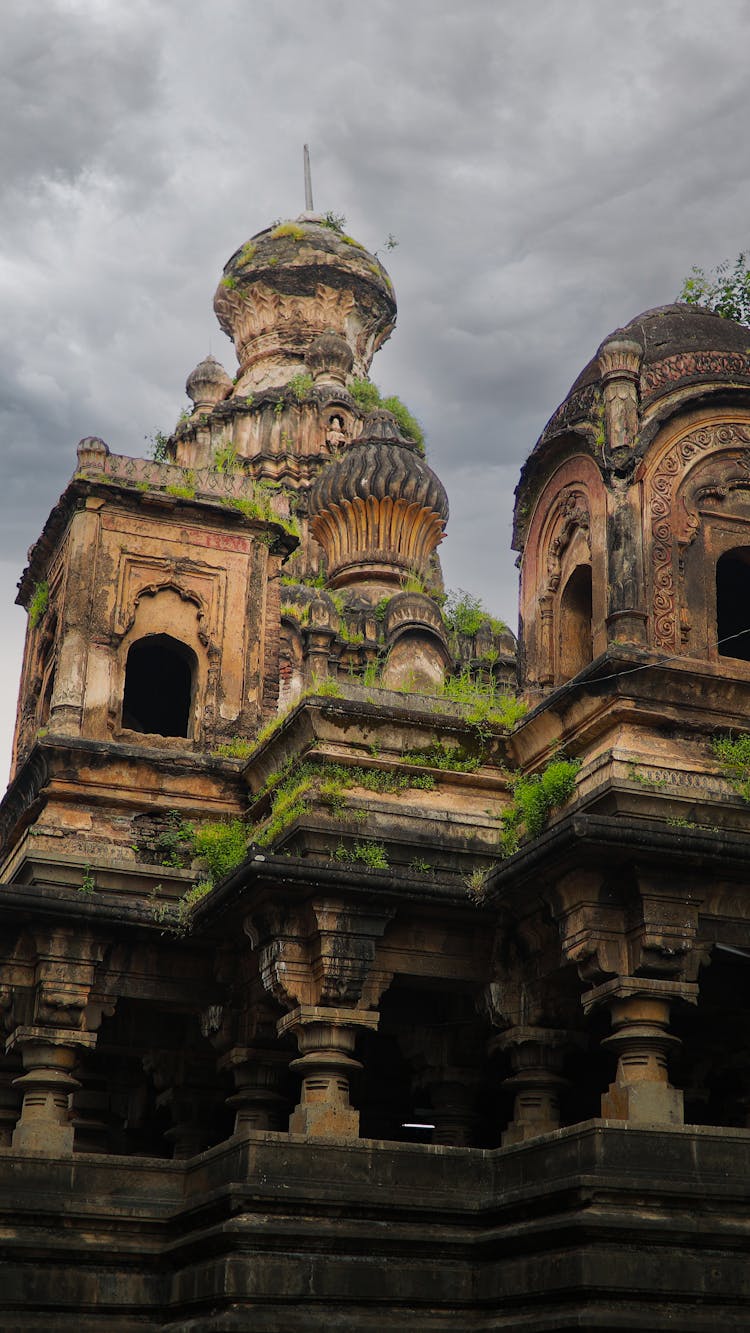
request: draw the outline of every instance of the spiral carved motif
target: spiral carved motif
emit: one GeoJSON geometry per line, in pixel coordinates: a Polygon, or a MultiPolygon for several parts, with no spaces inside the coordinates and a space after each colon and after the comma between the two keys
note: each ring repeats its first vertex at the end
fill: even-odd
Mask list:
{"type": "Polygon", "coordinates": [[[695,458],[709,450],[750,443],[750,427],[737,423],[701,428],[675,442],[660,461],[651,479],[648,503],[651,527],[654,634],[655,645],[668,651],[675,651],[677,642],[677,627],[673,547],[673,503],[676,492],[695,458]]]}

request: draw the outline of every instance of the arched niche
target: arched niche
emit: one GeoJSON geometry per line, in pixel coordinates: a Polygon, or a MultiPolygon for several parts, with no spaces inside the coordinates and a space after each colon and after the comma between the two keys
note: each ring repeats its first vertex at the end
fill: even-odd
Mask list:
{"type": "Polygon", "coordinates": [[[578,455],[562,464],[548,481],[535,504],[521,560],[520,619],[524,681],[530,685],[559,685],[572,677],[606,647],[607,582],[606,531],[606,497],[601,475],[592,458],[578,455]],[[575,629],[573,645],[568,641],[571,627],[575,629]]]}
{"type": "Polygon", "coordinates": [[[445,647],[439,639],[427,629],[419,626],[402,632],[391,645],[382,674],[383,685],[387,688],[420,691],[428,694],[439,693],[442,689],[445,681],[447,656],[445,647]]]}
{"type": "Polygon", "coordinates": [[[126,729],[142,733],[167,737],[188,737],[192,735],[194,697],[197,668],[196,655],[184,644],[167,634],[152,634],[136,640],[130,645],[126,663],[122,713],[122,725],[126,729]]]}
{"type": "Polygon", "coordinates": [[[563,682],[577,675],[593,658],[592,618],[593,614],[592,589],[592,573],[590,563],[578,564],[569,575],[560,594],[558,622],[557,669],[558,680],[563,682]]]}
{"type": "Polygon", "coordinates": [[[195,600],[170,585],[146,592],[138,601],[131,629],[120,647],[112,711],[116,728],[150,737],[200,739],[201,723],[206,707],[206,693],[208,678],[208,649],[201,628],[201,608],[195,600]]]}
{"type": "Polygon", "coordinates": [[[750,608],[747,600],[750,588],[750,414],[715,409],[673,421],[654,442],[644,470],[645,553],[649,587],[650,640],[656,649],[726,665],[750,662],[750,652],[735,635],[750,624],[750,608]]]}
{"type": "Polygon", "coordinates": [[[719,558],[716,565],[716,636],[718,655],[750,663],[750,545],[725,551],[719,558]]]}

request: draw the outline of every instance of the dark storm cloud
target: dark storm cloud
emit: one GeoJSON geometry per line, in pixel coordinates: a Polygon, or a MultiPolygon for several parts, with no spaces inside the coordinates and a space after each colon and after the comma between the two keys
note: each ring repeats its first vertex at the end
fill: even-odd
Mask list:
{"type": "Polygon", "coordinates": [[[0,416],[4,469],[0,558],[18,565],[74,465],[75,442],[83,434],[100,433],[116,451],[141,452],[146,434],[172,427],[182,403],[185,375],[210,347],[232,373],[235,356],[211,314],[212,295],[223,263],[242,241],[276,217],[294,215],[302,208],[301,144],[312,146],[316,206],[347,213],[349,230],[383,255],[399,296],[399,326],[372,369],[381,387],[402,395],[427,427],[431,460],[451,493],[452,519],[443,557],[449,583],[475,587],[505,618],[514,619],[515,573],[508,549],[512,495],[519,464],[556,405],[606,333],[643,309],[673,298],[692,263],[710,265],[747,245],[750,186],[745,161],[748,15],[745,0],[725,0],[709,12],[702,0],[463,0],[320,1],[294,7],[229,0],[202,7],[193,0],[12,0],[4,6],[0,116],[3,174],[0,190],[0,416]],[[392,254],[382,249],[390,231],[401,243],[392,254]]]}

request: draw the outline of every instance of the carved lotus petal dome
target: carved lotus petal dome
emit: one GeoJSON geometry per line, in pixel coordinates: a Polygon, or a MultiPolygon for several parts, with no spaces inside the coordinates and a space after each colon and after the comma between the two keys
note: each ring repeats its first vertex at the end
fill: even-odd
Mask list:
{"type": "MultiPolygon", "coordinates": [[[[434,512],[444,520],[448,518],[448,499],[444,488],[434,472],[406,442],[370,438],[358,441],[348,449],[342,458],[330,464],[319,474],[310,492],[310,515],[323,512],[346,501],[374,499],[402,500],[434,512]]],[[[385,413],[373,415],[391,416],[385,413]]]]}
{"type": "Polygon", "coordinates": [[[430,557],[441,540],[448,511],[447,495],[439,479],[412,447],[398,438],[398,426],[388,412],[375,412],[366,419],[366,429],[376,435],[353,444],[342,457],[326,466],[316,479],[310,491],[311,532],[325,552],[331,586],[355,582],[364,585],[397,583],[410,571],[426,571],[430,557]]]}

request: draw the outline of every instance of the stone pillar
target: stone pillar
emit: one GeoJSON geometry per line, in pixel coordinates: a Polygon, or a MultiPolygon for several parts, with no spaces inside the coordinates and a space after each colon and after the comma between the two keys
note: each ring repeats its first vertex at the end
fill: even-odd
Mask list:
{"type": "Polygon", "coordinates": [[[322,680],[328,677],[329,673],[331,654],[337,631],[332,621],[335,614],[331,605],[322,597],[316,597],[310,604],[310,624],[303,629],[303,639],[305,658],[305,673],[307,684],[311,684],[316,680],[322,680]]]}
{"type": "Polygon", "coordinates": [[[356,1139],[359,1133],[359,1113],[351,1105],[349,1097],[351,1076],[363,1067],[353,1056],[358,1030],[376,1031],[380,1015],[372,1011],[310,1005],[300,1005],[279,1021],[277,1031],[280,1036],[289,1031],[293,1032],[298,1042],[301,1057],[291,1062],[290,1068],[302,1076],[301,1100],[289,1120],[289,1132],[314,1138],[356,1139]]]}
{"type": "Polygon", "coordinates": [[[602,1098],[601,1117],[633,1123],[682,1124],[684,1120],[683,1093],[668,1082],[668,1055],[680,1045],[679,1039],[669,1032],[670,1006],[676,1000],[697,1003],[698,984],[637,977],[617,977],[582,996],[585,1012],[605,1003],[610,1009],[613,1033],[602,1043],[617,1055],[616,1078],[602,1098]]]}
{"type": "Polygon", "coordinates": [[[60,735],[80,735],[82,731],[89,642],[91,636],[90,611],[93,596],[92,571],[98,543],[100,519],[99,510],[106,504],[103,499],[89,496],[83,508],[73,516],[68,539],[68,568],[67,587],[74,592],[66,599],[63,622],[59,629],[59,653],[49,719],[50,730],[60,735]]]}
{"type": "Polygon", "coordinates": [[[508,1146],[560,1129],[559,1095],[568,1082],[561,1073],[566,1052],[583,1041],[579,1033],[521,1025],[510,1028],[493,1039],[489,1049],[507,1052],[513,1072],[503,1086],[514,1094],[513,1116],[502,1136],[502,1146],[508,1146]]]}
{"type": "Polygon", "coordinates": [[[628,477],[639,427],[638,383],[643,352],[639,342],[616,336],[599,349],[598,360],[603,383],[605,443],[603,462],[613,471],[608,491],[608,526],[607,539],[609,599],[607,622],[609,639],[642,646],[647,642],[642,520],[638,487],[631,485],[628,477]]]}
{"type": "Polygon", "coordinates": [[[76,1061],[79,1046],[93,1047],[97,1036],[74,1029],[56,1029],[36,1027],[16,1027],[7,1044],[8,1053],[20,1050],[25,1073],[13,1082],[23,1095],[21,1115],[12,1136],[12,1148],[58,1155],[73,1153],[74,1129],[69,1112],[70,1095],[81,1086],[71,1073],[76,1061]]]}
{"type": "Polygon", "coordinates": [[[15,1059],[0,1056],[0,1147],[11,1147],[12,1134],[18,1120],[21,1104],[21,1093],[14,1085],[19,1073],[18,1063],[15,1059]]]}
{"type": "Polygon", "coordinates": [[[239,1135],[250,1132],[280,1129],[285,1099],[278,1091],[280,1081],[290,1064],[287,1052],[259,1047],[234,1046],[219,1059],[218,1068],[232,1073],[237,1091],[227,1099],[227,1104],[235,1110],[234,1134],[239,1135]]]}
{"type": "Polygon", "coordinates": [[[477,1071],[470,1069],[445,1067],[437,1078],[423,1080],[429,1091],[435,1125],[432,1135],[432,1143],[445,1146],[471,1146],[475,1143],[477,1120],[475,1105],[477,1090],[480,1080],[477,1071]]]}

